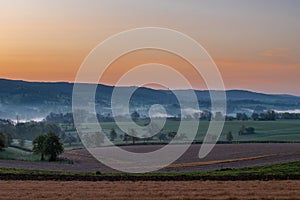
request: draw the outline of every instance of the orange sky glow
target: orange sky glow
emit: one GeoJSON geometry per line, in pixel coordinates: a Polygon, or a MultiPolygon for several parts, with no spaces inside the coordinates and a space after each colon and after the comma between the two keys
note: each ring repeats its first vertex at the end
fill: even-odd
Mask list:
{"type": "MultiPolygon", "coordinates": [[[[150,2],[130,0],[116,3],[107,0],[86,2],[78,0],[74,1],[53,1],[52,3],[33,0],[23,1],[13,1],[5,0],[0,2],[0,78],[17,79],[32,81],[64,81],[73,82],[80,66],[84,59],[93,48],[108,37],[121,31],[138,27],[155,26],[168,28],[183,32],[196,40],[205,47],[217,65],[223,77],[226,89],[242,89],[270,93],[283,93],[300,95],[299,87],[300,83],[300,45],[299,41],[300,29],[300,16],[295,8],[298,3],[289,1],[254,1],[245,5],[232,0],[227,3],[200,1],[174,1],[168,0],[159,5],[150,2]],[[256,17],[252,14],[255,9],[256,17]],[[224,6],[218,7],[219,3],[224,6]],[[271,7],[269,2],[273,2],[271,7]],[[132,6],[136,5],[139,9],[132,6]]],[[[125,72],[135,66],[151,62],[155,62],[171,66],[187,77],[195,89],[206,89],[202,79],[188,63],[177,56],[164,52],[151,50],[149,51],[134,52],[120,58],[113,63],[102,78],[101,83],[113,85],[125,72]]]]}

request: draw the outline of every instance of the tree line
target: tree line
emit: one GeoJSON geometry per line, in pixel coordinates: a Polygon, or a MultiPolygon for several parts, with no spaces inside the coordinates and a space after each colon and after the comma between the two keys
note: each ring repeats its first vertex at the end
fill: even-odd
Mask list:
{"type": "Polygon", "coordinates": [[[32,121],[24,123],[19,123],[15,124],[13,121],[6,119],[0,119],[0,131],[11,136],[12,138],[17,139],[22,138],[28,140],[32,140],[38,135],[41,133],[56,132],[59,136],[62,132],[62,131],[58,124],[49,122],[38,122],[32,121]]]}
{"type": "MultiPolygon", "coordinates": [[[[204,110],[199,113],[195,113],[189,116],[189,115],[185,116],[185,119],[188,120],[198,119],[204,121],[209,121],[212,119],[224,119],[227,121],[232,121],[236,120],[241,121],[246,121],[250,120],[259,121],[273,121],[279,119],[284,119],[289,120],[296,119],[300,119],[300,113],[291,113],[287,112],[281,113],[275,112],[274,110],[270,110],[262,112],[255,112],[250,115],[246,113],[239,112],[234,115],[227,115],[223,116],[221,112],[213,113],[208,110],[204,110]]],[[[71,113],[62,114],[50,113],[46,118],[46,122],[51,123],[61,123],[66,125],[66,130],[74,130],[73,114],[71,113]]],[[[118,116],[118,120],[125,120],[129,117],[135,122],[142,121],[149,121],[150,119],[149,117],[141,116],[137,111],[133,111],[129,116],[118,116]]],[[[113,122],[116,120],[109,114],[104,115],[100,114],[97,114],[97,119],[102,122],[113,122]]],[[[179,115],[167,118],[167,120],[172,121],[181,121],[181,115],[179,115]]]]}

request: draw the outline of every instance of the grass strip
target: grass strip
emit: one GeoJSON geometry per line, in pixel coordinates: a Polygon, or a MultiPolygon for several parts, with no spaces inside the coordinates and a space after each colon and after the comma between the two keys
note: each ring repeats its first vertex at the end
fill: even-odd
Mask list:
{"type": "Polygon", "coordinates": [[[32,170],[26,169],[4,168],[0,168],[0,180],[46,180],[69,181],[181,181],[204,180],[219,180],[223,181],[230,180],[300,180],[300,161],[287,163],[277,164],[249,168],[233,169],[225,169],[208,172],[182,172],[178,173],[174,172],[158,172],[134,174],[122,173],[83,173],[55,171],[32,170]]]}

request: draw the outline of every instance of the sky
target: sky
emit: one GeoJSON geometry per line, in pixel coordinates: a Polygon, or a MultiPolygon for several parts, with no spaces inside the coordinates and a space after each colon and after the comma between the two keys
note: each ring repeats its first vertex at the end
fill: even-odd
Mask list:
{"type": "MultiPolygon", "coordinates": [[[[73,82],[80,66],[85,58],[93,48],[110,36],[129,29],[150,26],[174,29],[190,36],[204,47],[217,65],[223,78],[226,89],[242,89],[260,92],[293,94],[300,96],[300,39],[300,0],[209,0],[154,0],[150,1],[140,0],[91,0],[87,1],[81,0],[0,0],[0,78],[17,79],[32,81],[64,81],[73,82]]],[[[114,62],[101,80],[104,84],[114,84],[121,75],[136,64],[141,64],[154,61],[172,66],[178,69],[191,81],[196,89],[205,89],[201,80],[195,73],[190,65],[181,60],[177,56],[157,51],[146,51],[133,53],[114,62]]]]}

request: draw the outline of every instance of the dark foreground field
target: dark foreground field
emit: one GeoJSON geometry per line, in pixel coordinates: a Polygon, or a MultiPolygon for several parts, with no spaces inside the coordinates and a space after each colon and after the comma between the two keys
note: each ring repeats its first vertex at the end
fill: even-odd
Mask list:
{"type": "Polygon", "coordinates": [[[235,169],[226,169],[209,172],[183,172],[179,173],[163,172],[140,174],[112,173],[81,173],[57,171],[47,171],[5,168],[0,168],[0,199],[14,200],[15,199],[102,199],[300,199],[300,161],[249,168],[235,169]]]}
{"type": "Polygon", "coordinates": [[[2,200],[27,199],[77,199],[162,199],[300,199],[300,181],[229,181],[225,182],[217,181],[198,181],[178,182],[174,181],[170,182],[142,182],[129,182],[125,181],[119,182],[70,182],[36,181],[0,181],[0,196],[2,200]]]}
{"type": "MultiPolygon", "coordinates": [[[[168,172],[192,172],[217,170],[225,168],[238,168],[258,166],[286,162],[290,162],[300,160],[300,143],[284,143],[282,144],[220,144],[216,145],[212,152],[204,159],[199,159],[198,156],[200,145],[192,145],[190,148],[181,158],[171,165],[159,171],[168,172]]],[[[116,172],[100,163],[84,149],[66,151],[62,156],[74,162],[74,164],[65,164],[42,162],[29,162],[13,160],[0,160],[0,167],[22,168],[26,169],[47,170],[78,172],[94,172],[98,171],[103,172],[116,172]]],[[[163,147],[160,145],[138,145],[136,146],[125,146],[124,149],[135,152],[148,152],[163,147]]]]}

